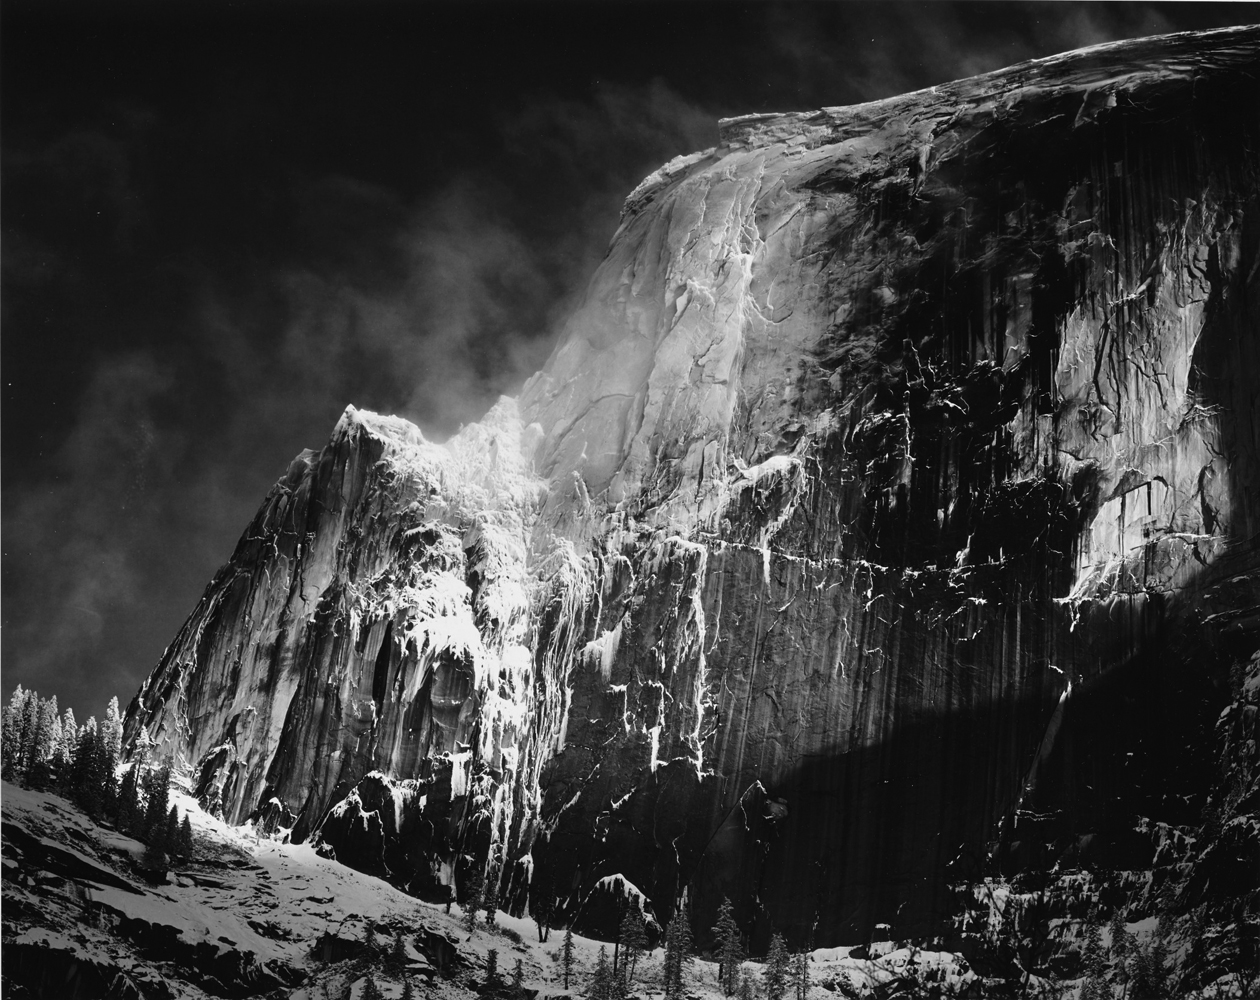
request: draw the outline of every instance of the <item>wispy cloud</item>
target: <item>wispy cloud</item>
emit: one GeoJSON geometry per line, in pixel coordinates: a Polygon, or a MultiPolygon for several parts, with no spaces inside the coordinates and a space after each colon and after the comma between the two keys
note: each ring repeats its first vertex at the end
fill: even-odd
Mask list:
{"type": "MultiPolygon", "coordinates": [[[[578,296],[607,247],[625,193],[662,160],[714,142],[714,118],[657,81],[641,87],[601,86],[584,102],[540,95],[495,123],[502,162],[454,169],[443,184],[413,201],[380,184],[336,174],[300,181],[283,192],[291,218],[280,253],[272,259],[243,247],[244,259],[224,262],[204,247],[157,264],[151,288],[182,303],[166,314],[169,330],[131,343],[106,337],[78,358],[91,369],[68,431],[42,460],[5,484],[4,683],[33,684],[86,712],[97,711],[110,695],[131,696],[253,514],[265,491],[301,447],[320,447],[345,404],[404,414],[438,440],[481,416],[499,394],[512,392],[545,361],[568,303],[578,296]]],[[[45,169],[50,161],[69,165],[49,175],[48,194],[101,200],[112,222],[101,239],[128,249],[147,206],[124,144],[92,141],[81,132],[60,139],[18,168],[45,169]]],[[[57,255],[56,229],[31,234],[21,270],[6,274],[11,286],[30,289],[41,281],[65,282],[78,263],[57,255]],[[32,264],[44,240],[53,275],[32,264]]]]}
{"type": "Polygon", "coordinates": [[[802,5],[767,8],[767,39],[773,53],[770,70],[777,76],[775,90],[799,93],[798,109],[873,100],[1002,68],[1023,61],[1102,42],[1173,30],[1173,25],[1161,11],[1149,4],[1047,3],[1029,5],[921,3],[802,5]]]}

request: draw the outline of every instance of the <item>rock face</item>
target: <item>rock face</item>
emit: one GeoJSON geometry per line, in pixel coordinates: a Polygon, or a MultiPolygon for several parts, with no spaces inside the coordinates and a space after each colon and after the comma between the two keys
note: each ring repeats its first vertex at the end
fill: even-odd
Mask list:
{"type": "Polygon", "coordinates": [[[610,896],[636,892],[659,921],[687,894],[696,930],[706,933],[725,894],[760,947],[774,929],[815,946],[866,939],[879,922],[902,934],[931,933],[950,911],[950,881],[1069,864],[1141,868],[1154,850],[1134,825],[1194,822],[1213,779],[1215,719],[1231,700],[1228,677],[1260,647],[1260,87],[1260,29],[1231,29],[1103,46],[872,104],[723,121],[717,148],[670,162],[631,193],[611,247],[545,370],[446,445],[430,444],[406,421],[348,409],[325,449],[295,459],[130,708],[128,740],[144,731],[191,770],[198,795],[234,823],[251,817],[421,894],[441,895],[474,867],[490,871],[513,908],[547,902],[595,930],[613,931],[610,896]]]}

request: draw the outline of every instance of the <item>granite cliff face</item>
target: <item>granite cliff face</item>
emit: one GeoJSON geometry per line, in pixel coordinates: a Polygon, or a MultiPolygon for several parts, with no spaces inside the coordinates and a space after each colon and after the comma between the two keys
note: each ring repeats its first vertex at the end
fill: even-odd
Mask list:
{"type": "MultiPolygon", "coordinates": [[[[543,372],[446,445],[430,444],[406,421],[348,409],[325,449],[295,459],[130,708],[128,739],[144,730],[190,770],[198,795],[231,822],[252,818],[418,893],[439,896],[474,866],[495,873],[514,908],[543,900],[599,931],[617,894],[638,891],[662,921],[685,892],[701,932],[729,894],[758,947],[777,928],[797,944],[863,940],[881,922],[900,934],[931,933],[952,909],[949,883],[1060,865],[1137,870],[1154,864],[1152,829],[1198,822],[1221,766],[1216,719],[1235,700],[1230,754],[1255,784],[1254,713],[1239,685],[1260,642],[1260,86],[1260,29],[1232,29],[1097,47],[869,105],[723,121],[717,148],[670,162],[631,193],[609,252],[543,372]]],[[[1255,794],[1233,790],[1230,815],[1255,813],[1255,794]]],[[[1257,856],[1255,823],[1231,857],[1257,856]]]]}

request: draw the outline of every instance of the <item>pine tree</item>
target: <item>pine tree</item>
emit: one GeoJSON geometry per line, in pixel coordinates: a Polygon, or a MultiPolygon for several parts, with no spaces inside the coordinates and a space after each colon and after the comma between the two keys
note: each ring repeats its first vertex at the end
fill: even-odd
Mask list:
{"type": "Polygon", "coordinates": [[[498,983],[498,970],[497,966],[498,956],[497,948],[489,948],[487,952],[486,965],[486,986],[489,987],[498,983]]]}
{"type": "Polygon", "coordinates": [[[1096,911],[1091,912],[1084,929],[1084,944],[1083,955],[1085,978],[1078,1000],[1111,1000],[1111,992],[1104,979],[1106,965],[1101,940],[1101,930],[1096,911]]]}
{"type": "Polygon", "coordinates": [[[515,991],[520,991],[523,984],[523,963],[521,958],[516,958],[512,980],[512,986],[515,991]]]}
{"type": "Polygon", "coordinates": [[[141,861],[141,867],[153,871],[166,871],[169,861],[167,854],[161,847],[150,843],[145,846],[141,861]]]}
{"type": "Polygon", "coordinates": [[[401,1000],[416,1000],[411,978],[407,977],[404,981],[404,987],[401,1000]]]}
{"type": "Polygon", "coordinates": [[[171,846],[166,841],[170,776],[169,765],[145,774],[143,781],[146,788],[147,801],[143,822],[143,839],[147,845],[143,860],[144,867],[157,870],[165,869],[168,864],[167,853],[171,846]]]}
{"type": "Polygon", "coordinates": [[[713,930],[715,936],[719,966],[719,981],[726,996],[733,995],[737,989],[739,967],[743,960],[743,951],[740,931],[734,917],[733,907],[728,897],[724,898],[718,912],[718,921],[713,930]]]}
{"type": "Polygon", "coordinates": [[[61,721],[61,735],[60,744],[56,753],[55,763],[63,784],[68,784],[69,774],[73,767],[77,744],[78,726],[72,708],[67,707],[61,721]]]}
{"type": "Polygon", "coordinates": [[[102,745],[98,737],[95,718],[89,718],[88,722],[80,728],[75,755],[75,762],[71,777],[71,793],[80,806],[94,818],[101,816],[104,807],[107,766],[102,757],[102,745]]]}
{"type": "Polygon", "coordinates": [[[482,873],[478,870],[474,870],[467,881],[466,888],[467,896],[465,914],[465,926],[470,933],[477,925],[477,915],[483,904],[484,880],[482,873]]]}
{"type": "Polygon", "coordinates": [[[621,967],[624,971],[623,978],[629,991],[633,983],[638,961],[646,950],[648,943],[642,916],[637,899],[627,908],[619,929],[619,938],[622,951],[621,967]]]}
{"type": "Polygon", "coordinates": [[[529,911],[536,924],[540,943],[544,943],[548,940],[554,909],[550,889],[539,880],[531,884],[529,898],[529,911]]]}
{"type": "Polygon", "coordinates": [[[742,977],[738,996],[740,1000],[756,1000],[756,988],[752,978],[748,972],[744,972],[742,977]]]}
{"type": "Polygon", "coordinates": [[[767,1000],[783,1000],[790,977],[790,957],[783,937],[777,931],[772,936],[763,973],[763,981],[767,1000]]]}
{"type": "Polygon", "coordinates": [[[808,952],[803,949],[795,957],[794,981],[796,986],[796,994],[797,1000],[807,1000],[810,982],[809,981],[808,952]]]}
{"type": "Polygon", "coordinates": [[[2,742],[0,749],[4,759],[0,763],[0,774],[6,779],[15,779],[18,775],[21,753],[21,732],[27,693],[20,684],[15,687],[9,703],[3,710],[2,742]]]}
{"type": "Polygon", "coordinates": [[[60,759],[62,751],[63,725],[61,717],[54,715],[51,725],[51,731],[50,748],[47,757],[47,765],[51,773],[58,774],[60,770],[60,759]]]}
{"type": "Polygon", "coordinates": [[[55,727],[59,727],[58,711],[56,697],[47,700],[37,699],[36,717],[26,774],[27,783],[31,788],[41,789],[46,787],[51,783],[52,773],[52,758],[55,747],[55,727]]]}
{"type": "Polygon", "coordinates": [[[568,990],[574,966],[574,948],[571,928],[566,928],[562,949],[562,964],[564,975],[564,988],[568,990]]]}
{"type": "Polygon", "coordinates": [[[130,758],[138,763],[143,767],[148,765],[155,746],[154,742],[147,730],[141,727],[136,734],[133,740],[130,758]]]}
{"type": "Polygon", "coordinates": [[[113,696],[108,704],[103,725],[103,734],[110,757],[116,762],[121,755],[122,735],[123,726],[117,696],[113,696]]]}
{"type": "Polygon", "coordinates": [[[493,868],[485,885],[484,897],[482,905],[485,912],[485,921],[488,926],[495,926],[497,919],[498,889],[499,877],[498,868],[493,868]]]}
{"type": "Polygon", "coordinates": [[[59,738],[60,721],[56,695],[40,703],[39,718],[36,739],[36,761],[51,761],[58,740],[54,736],[59,738]]]}
{"type": "Polygon", "coordinates": [[[96,767],[94,778],[101,790],[99,807],[103,816],[114,815],[117,806],[118,786],[116,775],[116,758],[110,751],[103,731],[99,727],[94,737],[95,747],[96,767]]]}
{"type": "Polygon", "coordinates": [[[155,770],[150,770],[144,777],[146,800],[142,839],[154,846],[164,850],[166,845],[161,843],[166,831],[166,822],[169,805],[169,794],[171,771],[169,764],[155,770]]]}
{"type": "Polygon", "coordinates": [[[384,1000],[383,995],[378,987],[375,983],[370,973],[366,975],[364,986],[359,996],[359,1000],[384,1000]]]}
{"type": "Polygon", "coordinates": [[[686,979],[686,973],[692,959],[691,953],[692,941],[688,917],[684,905],[680,905],[667,929],[665,947],[664,972],[664,987],[667,1000],[678,1000],[682,997],[686,979]]]}
{"type": "Polygon", "coordinates": [[[1172,1000],[1171,971],[1168,964],[1168,952],[1164,931],[1161,925],[1153,940],[1146,945],[1136,947],[1131,971],[1129,996],[1130,1000],[1172,1000]]]}
{"type": "Polygon", "coordinates": [[[0,734],[0,776],[7,780],[11,775],[13,768],[13,761],[18,741],[13,720],[13,714],[9,706],[5,706],[0,714],[0,734]]]}
{"type": "Polygon", "coordinates": [[[181,856],[191,859],[193,854],[194,846],[193,835],[191,825],[188,814],[185,812],[180,829],[179,838],[179,849],[181,856]]]}
{"type": "Polygon", "coordinates": [[[398,929],[395,934],[391,950],[389,964],[397,972],[401,972],[407,966],[407,955],[403,931],[398,929]]]}
{"type": "Polygon", "coordinates": [[[171,805],[166,821],[163,841],[165,848],[170,855],[175,856],[179,855],[179,820],[178,811],[176,805],[171,805]]]}
{"type": "MultiPolygon", "coordinates": [[[[1109,926],[1110,934],[1110,952],[1117,978],[1122,984],[1126,984],[1128,980],[1128,969],[1129,959],[1134,947],[1134,941],[1132,935],[1128,932],[1124,917],[1124,911],[1118,907],[1113,913],[1109,926]]],[[[1127,994],[1127,988],[1123,991],[1127,994]]]]}
{"type": "Polygon", "coordinates": [[[115,813],[115,823],[118,830],[129,835],[135,830],[140,818],[140,810],[138,794],[138,783],[137,766],[133,764],[125,773],[119,791],[115,813]]]}
{"type": "Polygon", "coordinates": [[[363,942],[365,951],[370,953],[376,950],[377,944],[374,926],[370,919],[365,925],[364,941],[363,942]]]}
{"type": "Polygon", "coordinates": [[[94,769],[92,739],[92,733],[86,722],[78,728],[72,768],[69,777],[67,790],[72,798],[82,804],[88,796],[89,777],[94,769]]]}
{"type": "Polygon", "coordinates": [[[612,973],[605,946],[601,946],[598,956],[597,961],[586,996],[591,1000],[611,1000],[611,985],[612,973]]]}
{"type": "Polygon", "coordinates": [[[665,1000],[676,1000],[680,996],[678,967],[679,963],[678,948],[678,914],[677,911],[666,927],[662,972],[662,986],[665,1000]]]}
{"type": "Polygon", "coordinates": [[[25,780],[36,753],[36,739],[38,727],[40,700],[37,692],[29,690],[22,707],[20,746],[16,773],[19,779],[25,780]]]}

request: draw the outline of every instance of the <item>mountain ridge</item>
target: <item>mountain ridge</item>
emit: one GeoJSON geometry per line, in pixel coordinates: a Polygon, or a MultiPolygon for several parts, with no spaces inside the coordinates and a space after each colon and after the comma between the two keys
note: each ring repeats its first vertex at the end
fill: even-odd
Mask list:
{"type": "Polygon", "coordinates": [[[619,231],[544,370],[443,446],[401,421],[348,409],[326,449],[296,459],[128,711],[127,740],[143,729],[193,773],[197,796],[234,823],[250,816],[430,899],[463,891],[473,870],[489,870],[515,913],[540,903],[611,934],[616,903],[586,905],[616,875],[667,920],[685,894],[702,929],[728,894],[759,949],[775,927],[800,944],[867,937],[882,923],[907,936],[937,931],[956,906],[949,882],[1075,864],[1150,864],[1131,832],[1140,815],[1189,824],[1214,787],[1211,724],[1229,702],[1228,680],[1260,645],[1246,609],[1260,579],[1260,458],[1254,394],[1260,189],[1255,152],[1260,28],[1241,28],[1102,46],[855,108],[725,121],[721,146],[667,163],[629,196],[619,231]]]}

